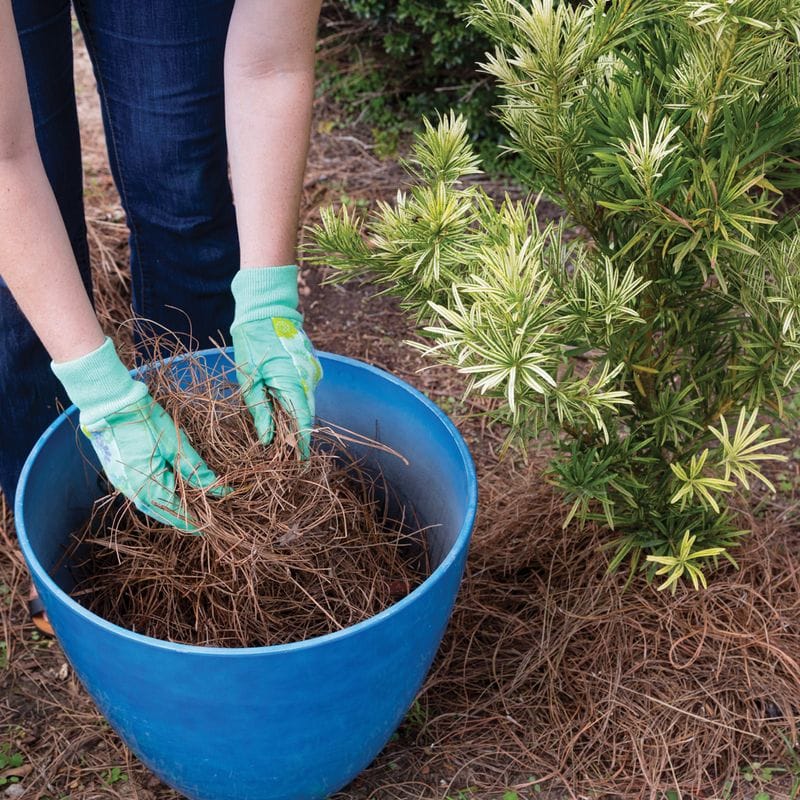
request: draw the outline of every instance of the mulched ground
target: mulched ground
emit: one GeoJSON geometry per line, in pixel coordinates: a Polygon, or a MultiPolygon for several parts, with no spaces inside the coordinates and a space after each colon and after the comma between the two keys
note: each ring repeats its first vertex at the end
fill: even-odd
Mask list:
{"type": "MultiPolygon", "coordinates": [[[[755,534],[742,554],[742,572],[727,571],[707,597],[681,593],[670,600],[637,582],[625,593],[621,577],[605,578],[599,531],[561,531],[562,506],[540,479],[546,453],[496,458],[503,435],[484,428],[475,406],[460,402],[464,382],[453,370],[427,365],[404,341],[415,333],[395,302],[368,287],[322,285],[320,271],[303,270],[301,289],[308,333],[319,348],[360,358],[390,371],[420,388],[454,417],[474,451],[481,481],[482,507],[464,587],[434,671],[406,721],[375,763],[336,800],[439,798],[500,798],[512,791],[521,797],[661,797],[669,786],[682,788],[682,797],[789,797],[800,770],[781,736],[797,748],[796,716],[800,711],[800,577],[795,557],[800,548],[800,496],[796,460],[780,472],[781,496],[761,499],[754,513],[755,534]],[[670,749],[681,760],[663,764],[665,742],[677,731],[681,740],[670,749]],[[739,739],[724,730],[746,724],[750,726],[739,739]]],[[[21,755],[20,784],[0,791],[0,797],[165,800],[178,797],[136,761],[94,709],[55,642],[39,639],[25,616],[26,571],[15,545],[11,513],[2,505],[0,529],[0,781],[10,776],[2,759],[21,755]]],[[[125,307],[127,293],[125,228],[105,159],[101,126],[88,62],[76,36],[78,86],[86,168],[87,207],[101,316],[125,350],[126,330],[110,323],[125,307]]],[[[318,99],[301,222],[314,223],[321,205],[338,202],[343,194],[368,202],[393,196],[403,177],[397,164],[377,157],[367,127],[330,127],[338,113],[327,98],[318,99]]],[[[800,445],[797,431],[788,454],[800,445]]]]}

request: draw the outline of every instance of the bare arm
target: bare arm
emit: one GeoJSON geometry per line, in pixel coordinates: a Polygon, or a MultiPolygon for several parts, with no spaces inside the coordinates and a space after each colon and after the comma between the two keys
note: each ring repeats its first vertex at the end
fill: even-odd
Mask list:
{"type": "Polygon", "coordinates": [[[54,360],[60,362],[81,356],[99,347],[105,340],[82,283],[66,231],[54,196],[43,167],[36,142],[22,59],[13,17],[10,0],[0,0],[0,72],[3,76],[3,89],[0,93],[0,272],[17,302],[54,360]]]}
{"type": "Polygon", "coordinates": [[[296,238],[302,184],[309,144],[314,82],[315,43],[321,0],[236,0],[227,39],[225,63],[226,126],[241,253],[241,267],[251,267],[293,264],[296,259],[296,238]]]}

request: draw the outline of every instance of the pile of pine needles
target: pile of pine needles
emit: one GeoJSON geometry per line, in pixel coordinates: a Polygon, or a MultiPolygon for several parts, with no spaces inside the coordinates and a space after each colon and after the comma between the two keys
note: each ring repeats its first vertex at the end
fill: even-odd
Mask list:
{"type": "MultiPolygon", "coordinates": [[[[190,356],[174,368],[168,361],[146,372],[151,393],[171,415],[231,493],[219,498],[197,489],[176,474],[177,490],[200,533],[185,533],[147,518],[115,490],[96,502],[86,526],[77,534],[69,559],[80,578],[72,595],[92,612],[127,629],[162,640],[208,646],[251,647],[299,641],[339,630],[375,615],[411,591],[427,574],[424,538],[380,474],[368,473],[347,448],[353,436],[329,427],[316,431],[310,459],[300,461],[290,420],[276,409],[276,437],[268,447],[259,443],[251,419],[231,378],[210,375],[196,358],[190,356]]],[[[361,447],[378,444],[360,441],[361,447]]]]}
{"type": "Polygon", "coordinates": [[[537,787],[553,788],[560,797],[664,798],[670,790],[682,797],[729,797],[743,766],[757,762],[783,768],[788,797],[800,782],[800,506],[748,521],[754,532],[735,553],[739,567],[722,567],[704,592],[682,585],[674,595],[659,591],[638,574],[627,586],[627,573],[607,574],[609,553],[601,550],[606,531],[562,525],[567,510],[533,465],[513,479],[504,467],[482,478],[483,505],[464,582],[440,655],[404,731],[410,775],[447,775],[451,797],[463,786],[477,786],[474,797],[501,797],[508,788],[532,798],[537,787]]]}

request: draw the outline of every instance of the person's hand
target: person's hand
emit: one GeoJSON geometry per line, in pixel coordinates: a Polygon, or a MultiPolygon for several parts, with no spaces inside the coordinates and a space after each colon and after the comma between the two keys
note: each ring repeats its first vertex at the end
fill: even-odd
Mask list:
{"type": "MultiPolygon", "coordinates": [[[[211,488],[217,479],[163,407],[152,398],[145,384],[132,378],[120,360],[110,339],[106,339],[100,348],[78,359],[52,365],[52,369],[62,383],[70,398],[80,410],[81,429],[91,443],[110,482],[140,510],[158,521],[185,531],[198,532],[193,521],[176,494],[176,471],[188,482],[202,489],[211,488]]],[[[211,493],[220,494],[226,490],[216,486],[211,493]]]]}
{"type": "Polygon", "coordinates": [[[273,398],[294,418],[298,431],[298,448],[302,457],[307,458],[310,452],[310,439],[315,413],[314,391],[322,375],[322,369],[309,340],[302,329],[302,316],[298,311],[297,266],[243,268],[233,279],[232,286],[236,309],[231,331],[237,375],[243,398],[253,418],[260,441],[266,445],[272,440],[274,429],[271,403],[273,398]]]}

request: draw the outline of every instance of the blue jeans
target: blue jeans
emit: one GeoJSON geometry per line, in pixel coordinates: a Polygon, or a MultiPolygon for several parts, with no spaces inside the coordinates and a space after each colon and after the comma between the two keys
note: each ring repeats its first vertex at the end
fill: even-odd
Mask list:
{"type": "MultiPolygon", "coordinates": [[[[209,346],[211,337],[226,336],[234,313],[229,284],[240,263],[234,211],[228,178],[224,115],[223,54],[233,0],[74,0],[75,10],[91,58],[98,85],[111,168],[129,226],[134,313],[179,334],[188,345],[188,330],[201,347],[209,346]]],[[[14,0],[14,12],[22,49],[38,145],[87,290],[92,293],[84,215],[81,157],[72,65],[72,37],[69,0],[14,0]]],[[[12,502],[18,474],[30,448],[67,399],[49,368],[50,358],[0,280],[0,487],[12,502]]]]}

